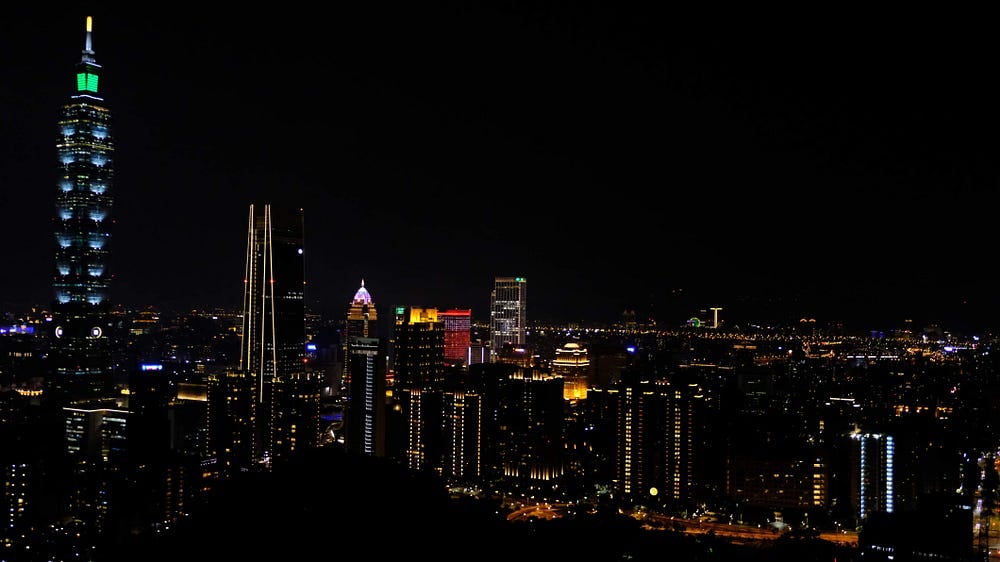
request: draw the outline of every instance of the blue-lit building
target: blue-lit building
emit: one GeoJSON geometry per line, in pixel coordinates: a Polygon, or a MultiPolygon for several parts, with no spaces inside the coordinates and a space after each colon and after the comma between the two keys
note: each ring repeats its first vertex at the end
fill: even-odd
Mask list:
{"type": "Polygon", "coordinates": [[[63,106],[58,124],[57,157],[58,170],[54,224],[55,251],[54,294],[50,357],[52,367],[48,390],[60,404],[102,396],[110,388],[112,366],[109,327],[111,316],[109,288],[112,277],[108,269],[112,220],[111,216],[114,170],[114,138],[112,134],[112,116],[100,94],[99,81],[102,68],[96,61],[92,47],[92,17],[86,19],[86,38],[81,61],[76,65],[75,90],[67,104],[63,106]]]}
{"type": "Polygon", "coordinates": [[[893,435],[881,433],[869,433],[857,432],[851,435],[856,444],[855,452],[856,458],[856,483],[853,487],[854,501],[859,519],[865,520],[874,513],[892,513],[894,509],[894,483],[895,439],[893,435]]]}

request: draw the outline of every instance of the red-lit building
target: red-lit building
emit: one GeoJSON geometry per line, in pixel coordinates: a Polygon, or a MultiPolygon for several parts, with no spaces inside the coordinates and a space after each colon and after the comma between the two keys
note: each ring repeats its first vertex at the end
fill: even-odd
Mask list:
{"type": "Polygon", "coordinates": [[[444,343],[445,347],[444,354],[445,363],[449,366],[468,364],[468,353],[470,348],[471,326],[471,309],[450,309],[438,312],[438,316],[444,321],[444,343]]]}

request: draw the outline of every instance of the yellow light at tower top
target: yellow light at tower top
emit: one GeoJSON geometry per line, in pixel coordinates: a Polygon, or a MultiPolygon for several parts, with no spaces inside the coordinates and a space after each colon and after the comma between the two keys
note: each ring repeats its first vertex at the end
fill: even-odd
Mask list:
{"type": "Polygon", "coordinates": [[[88,32],[92,32],[92,16],[87,16],[86,23],[86,31],[88,32]]]}

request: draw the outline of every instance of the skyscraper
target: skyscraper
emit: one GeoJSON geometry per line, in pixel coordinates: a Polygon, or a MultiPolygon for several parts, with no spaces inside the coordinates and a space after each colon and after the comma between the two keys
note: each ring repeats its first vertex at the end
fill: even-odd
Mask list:
{"type": "Polygon", "coordinates": [[[386,362],[383,342],[378,338],[377,311],[371,295],[362,281],[349,306],[344,329],[343,342],[345,373],[348,396],[346,433],[348,450],[362,455],[383,456],[385,452],[386,362]]]}
{"type": "Polygon", "coordinates": [[[55,212],[55,258],[52,342],[50,356],[52,367],[48,393],[59,404],[101,396],[109,390],[112,366],[109,332],[110,315],[109,290],[111,275],[107,267],[110,247],[111,227],[112,187],[114,175],[114,142],[112,132],[112,116],[99,93],[101,66],[96,63],[92,46],[92,17],[86,18],[86,38],[81,60],[76,67],[75,92],[60,113],[57,144],[58,172],[55,212]]]}
{"type": "Polygon", "coordinates": [[[616,475],[621,496],[647,502],[657,495],[659,502],[688,502],[694,489],[694,448],[696,441],[695,398],[698,394],[698,386],[664,380],[652,380],[648,373],[628,369],[623,371],[617,383],[616,428],[616,475]]]}
{"type": "Polygon", "coordinates": [[[351,373],[350,363],[351,359],[350,348],[355,338],[378,338],[377,310],[371,295],[365,286],[364,279],[349,304],[342,343],[345,382],[349,384],[351,373]]]}
{"type": "Polygon", "coordinates": [[[318,442],[320,385],[317,375],[306,371],[305,358],[304,261],[304,223],[302,210],[278,208],[267,205],[251,205],[249,214],[243,311],[240,371],[253,378],[256,405],[255,424],[256,458],[266,465],[299,449],[315,446],[318,442]]]}
{"type": "Polygon", "coordinates": [[[471,309],[449,309],[438,312],[444,322],[445,336],[445,361],[448,366],[469,366],[469,350],[471,343],[471,309]]]}
{"type": "Polygon", "coordinates": [[[894,509],[894,477],[895,439],[893,435],[881,433],[865,433],[857,430],[849,436],[855,441],[854,453],[856,457],[853,479],[856,483],[852,487],[852,502],[856,508],[859,519],[864,520],[875,513],[892,513],[894,509]]]}
{"type": "Polygon", "coordinates": [[[496,445],[502,472],[501,477],[510,488],[523,492],[540,492],[544,494],[558,488],[565,471],[563,440],[565,423],[564,419],[563,378],[546,368],[518,366],[506,379],[500,382],[500,425],[507,430],[496,445]]]}
{"type": "Polygon", "coordinates": [[[525,346],[527,325],[526,314],[526,279],[522,277],[497,277],[491,295],[490,318],[490,362],[497,362],[503,354],[505,346],[519,348],[525,346]]]}
{"type": "Polygon", "coordinates": [[[552,362],[552,369],[554,373],[561,375],[564,379],[564,399],[573,402],[586,399],[589,386],[590,363],[587,349],[578,342],[572,341],[555,350],[555,357],[552,362]]]}
{"type": "Polygon", "coordinates": [[[216,477],[224,479],[256,466],[256,440],[255,436],[257,408],[255,379],[253,374],[240,370],[227,370],[222,373],[210,373],[207,380],[207,443],[208,469],[216,477]]]}
{"type": "Polygon", "coordinates": [[[384,456],[385,452],[386,394],[384,353],[379,338],[354,337],[350,346],[350,358],[351,371],[346,430],[348,451],[369,456],[384,456]]]}
{"type": "Polygon", "coordinates": [[[442,454],[441,385],[444,380],[444,323],[438,319],[437,308],[398,306],[395,310],[393,330],[393,347],[392,362],[395,373],[393,398],[396,402],[393,407],[394,421],[387,454],[395,459],[405,455],[405,463],[410,469],[419,470],[439,466],[442,454]],[[405,443],[400,439],[405,434],[405,443]]]}

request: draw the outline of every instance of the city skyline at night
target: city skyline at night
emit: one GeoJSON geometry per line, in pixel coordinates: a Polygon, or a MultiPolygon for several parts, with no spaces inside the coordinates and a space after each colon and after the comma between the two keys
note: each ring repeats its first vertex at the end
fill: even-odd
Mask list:
{"type": "MultiPolygon", "coordinates": [[[[151,305],[174,309],[239,305],[242,212],[251,201],[291,204],[316,217],[306,231],[307,306],[326,312],[340,310],[363,278],[381,303],[467,308],[484,320],[492,281],[497,275],[524,275],[532,280],[532,320],[611,320],[631,309],[672,326],[709,307],[721,307],[726,321],[793,322],[802,317],[866,328],[892,329],[907,320],[958,330],[988,330],[1000,311],[984,250],[995,189],[992,83],[975,71],[989,54],[976,33],[931,44],[901,29],[887,30],[874,21],[849,25],[851,40],[842,40],[834,27],[769,34],[683,27],[682,18],[597,2],[563,9],[548,6],[469,7],[438,4],[377,12],[364,7],[342,7],[331,17],[309,19],[277,11],[265,23],[253,14],[176,18],[95,12],[95,40],[106,73],[101,86],[115,104],[118,161],[111,303],[132,307],[151,305]]],[[[52,124],[69,85],[65,73],[79,51],[83,14],[36,14],[12,13],[2,41],[14,58],[5,97],[10,117],[0,124],[3,164],[0,218],[18,242],[5,245],[3,260],[19,267],[0,281],[0,301],[6,309],[49,304],[52,263],[44,231],[51,230],[52,124]]]]}
{"type": "Polygon", "coordinates": [[[1000,362],[991,347],[1000,344],[1000,303],[989,257],[994,192],[992,83],[979,74],[980,35],[940,43],[902,42],[914,27],[882,28],[874,18],[826,29],[745,27],[731,33],[719,23],[596,2],[584,4],[333,6],[323,16],[289,11],[156,18],[123,13],[15,14],[0,25],[0,50],[15,52],[0,131],[0,218],[9,235],[0,260],[15,265],[0,281],[0,559],[109,561],[191,558],[304,558],[365,548],[377,556],[467,560],[476,556],[648,561],[664,559],[987,562],[1000,547],[1000,362]]]}

